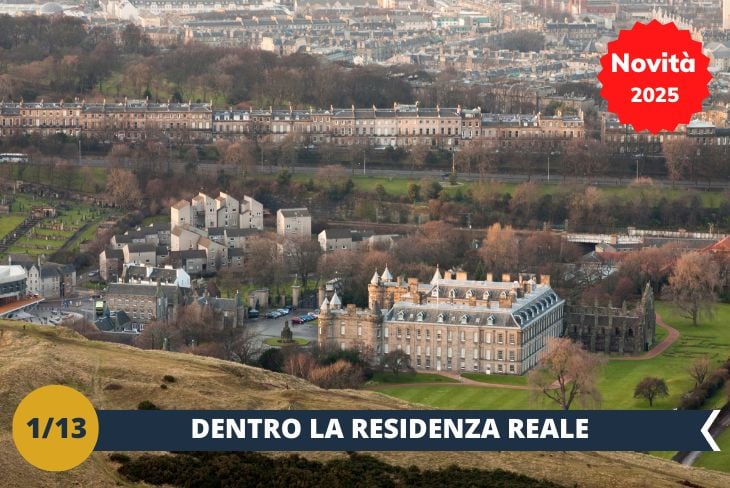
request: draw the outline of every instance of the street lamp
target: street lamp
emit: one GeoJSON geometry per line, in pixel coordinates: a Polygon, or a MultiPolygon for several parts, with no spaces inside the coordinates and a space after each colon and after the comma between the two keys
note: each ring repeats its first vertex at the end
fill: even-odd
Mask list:
{"type": "Polygon", "coordinates": [[[639,154],[635,154],[634,157],[636,160],[636,176],[635,181],[638,182],[639,178],[639,159],[645,155],[642,153],[637,153],[639,154]]]}
{"type": "Polygon", "coordinates": [[[547,180],[549,183],[550,179],[550,156],[553,155],[557,155],[561,154],[560,152],[556,151],[549,151],[547,157],[547,180]]]}

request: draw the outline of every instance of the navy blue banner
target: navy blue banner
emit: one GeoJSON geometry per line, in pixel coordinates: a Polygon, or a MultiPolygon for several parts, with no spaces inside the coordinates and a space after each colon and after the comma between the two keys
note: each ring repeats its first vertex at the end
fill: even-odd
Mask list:
{"type": "Polygon", "coordinates": [[[98,414],[100,429],[96,450],[101,451],[427,451],[553,450],[628,451],[675,450],[692,451],[719,450],[707,431],[720,411],[685,410],[669,411],[440,411],[353,411],[331,410],[309,411],[275,411],[261,410],[239,411],[187,410],[170,411],[100,410],[98,414]]]}

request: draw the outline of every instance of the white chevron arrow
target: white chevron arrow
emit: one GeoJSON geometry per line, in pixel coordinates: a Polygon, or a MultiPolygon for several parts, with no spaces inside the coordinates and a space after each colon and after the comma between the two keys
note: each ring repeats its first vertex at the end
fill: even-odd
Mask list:
{"type": "Polygon", "coordinates": [[[708,418],[701,429],[701,431],[706,440],[711,447],[713,451],[720,451],[719,447],[710,433],[709,430],[715,420],[720,413],[720,410],[713,410],[710,414],[708,418]]]}

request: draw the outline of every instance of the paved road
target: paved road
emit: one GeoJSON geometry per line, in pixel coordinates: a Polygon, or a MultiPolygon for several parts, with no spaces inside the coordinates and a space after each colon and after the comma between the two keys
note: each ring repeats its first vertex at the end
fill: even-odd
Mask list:
{"type": "Polygon", "coordinates": [[[256,331],[261,336],[262,341],[269,338],[279,338],[284,325],[284,321],[288,320],[291,329],[295,338],[304,338],[311,342],[316,341],[317,335],[317,321],[312,321],[301,324],[292,324],[291,319],[298,315],[302,315],[312,310],[308,309],[299,309],[285,316],[274,319],[267,319],[263,317],[250,320],[246,323],[254,326],[256,331]]]}
{"type": "MultiPolygon", "coordinates": [[[[481,175],[474,173],[458,173],[459,180],[466,181],[492,180],[510,183],[516,183],[530,181],[546,184],[554,184],[559,185],[567,182],[559,175],[537,174],[533,175],[519,174],[500,174],[492,173],[481,175]]],[[[449,171],[444,169],[415,171],[404,169],[367,169],[363,171],[361,167],[356,167],[352,174],[362,176],[404,178],[424,178],[441,179],[449,171]]],[[[718,180],[708,181],[673,181],[655,178],[652,182],[656,185],[667,187],[723,190],[730,187],[730,182],[718,180]]],[[[634,178],[598,177],[591,178],[571,178],[566,181],[599,186],[626,186],[635,182],[634,178]]],[[[221,171],[226,174],[235,174],[241,170],[235,166],[207,163],[198,163],[197,171],[208,174],[217,174],[221,171]]],[[[111,161],[95,158],[83,158],[80,162],[81,166],[106,167],[111,165],[111,161]]],[[[316,166],[295,166],[288,168],[295,173],[316,174],[321,167],[316,166]]],[[[177,162],[170,165],[176,171],[184,171],[186,164],[177,162]]],[[[276,172],[280,168],[276,167],[265,166],[262,172],[276,172]]]]}

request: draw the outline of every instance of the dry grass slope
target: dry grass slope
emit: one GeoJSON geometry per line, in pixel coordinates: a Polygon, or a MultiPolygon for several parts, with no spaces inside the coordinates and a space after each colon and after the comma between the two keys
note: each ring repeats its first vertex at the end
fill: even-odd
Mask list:
{"type": "MultiPolygon", "coordinates": [[[[17,323],[0,322],[0,469],[3,487],[131,486],[116,474],[115,467],[104,453],[96,453],[86,462],[70,472],[57,474],[42,472],[25,463],[13,446],[10,431],[12,415],[19,401],[31,390],[47,384],[65,384],[83,391],[99,409],[135,408],[141,400],[149,400],[165,409],[188,408],[221,409],[395,409],[417,408],[399,400],[368,391],[326,391],[291,377],[233,363],[189,355],[156,351],[144,351],[120,345],[88,341],[66,329],[43,328],[27,325],[25,330],[17,323]],[[163,375],[173,375],[177,380],[165,389],[160,388],[163,375]],[[104,389],[109,384],[121,385],[121,389],[104,389]]],[[[679,487],[685,479],[702,487],[730,487],[730,476],[711,471],[682,467],[673,463],[643,455],[627,453],[496,453],[377,453],[380,457],[395,464],[431,467],[453,464],[483,468],[501,468],[565,484],[591,487],[622,486],[679,487]]],[[[310,453],[322,459],[340,455],[336,453],[310,453]]]]}

